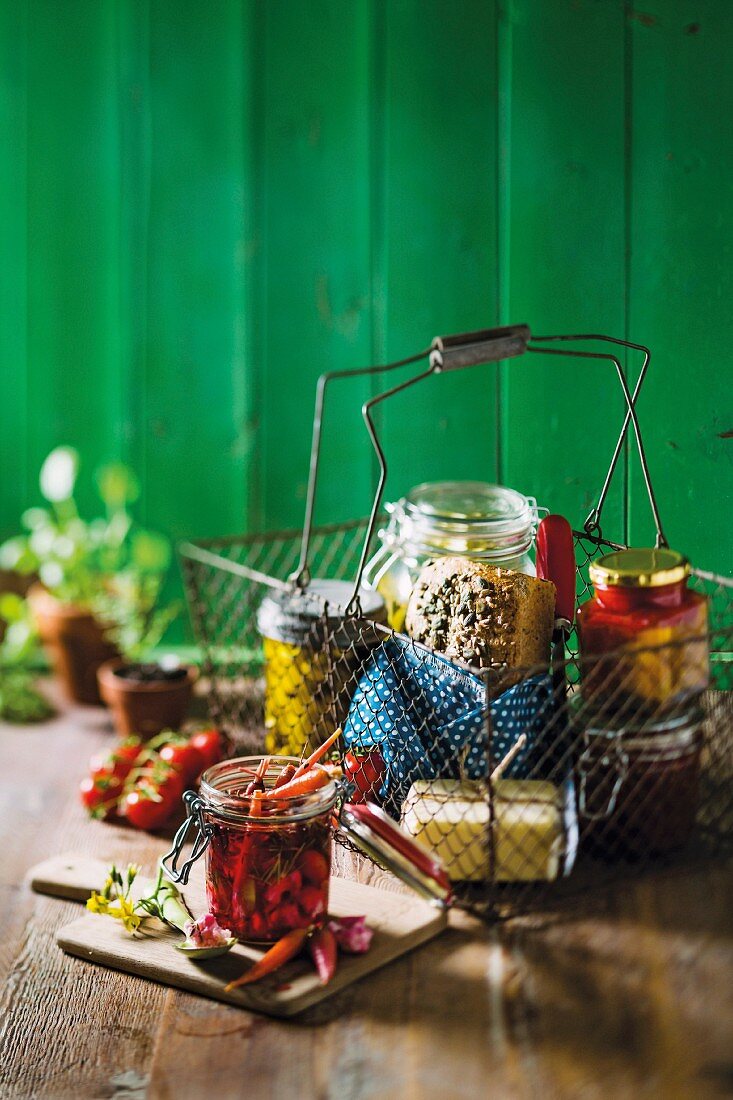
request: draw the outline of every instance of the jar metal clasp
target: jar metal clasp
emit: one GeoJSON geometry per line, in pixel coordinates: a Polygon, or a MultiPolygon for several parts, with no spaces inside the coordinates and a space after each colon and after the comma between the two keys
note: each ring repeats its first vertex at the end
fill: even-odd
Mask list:
{"type": "Polygon", "coordinates": [[[578,801],[580,816],[589,821],[603,821],[615,812],[620,791],[628,773],[629,761],[628,755],[622,748],[616,738],[600,757],[588,746],[579,757],[577,767],[580,779],[578,801]],[[589,777],[599,778],[599,769],[604,769],[608,780],[615,773],[614,779],[604,805],[594,809],[589,808],[589,801],[587,787],[589,777]]]}
{"type": "Polygon", "coordinates": [[[192,866],[206,850],[213,836],[213,826],[206,822],[203,816],[204,802],[195,791],[189,790],[184,793],[183,798],[187,814],[186,819],[176,831],[171,849],[161,858],[161,865],[166,876],[172,881],[181,885],[187,884],[192,866]],[[191,855],[179,869],[176,864],[192,824],[197,830],[191,855]]]}

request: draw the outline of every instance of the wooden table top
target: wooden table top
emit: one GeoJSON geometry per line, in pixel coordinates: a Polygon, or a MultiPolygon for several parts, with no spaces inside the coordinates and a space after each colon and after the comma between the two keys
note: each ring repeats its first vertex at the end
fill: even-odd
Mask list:
{"type": "MultiPolygon", "coordinates": [[[[166,845],[165,839],[86,819],[75,794],[89,756],[112,739],[107,717],[102,710],[65,707],[54,721],[32,728],[0,726],[0,1096],[16,1098],[235,1098],[286,1100],[344,1100],[548,1097],[694,1097],[720,1097],[733,1087],[733,917],[733,876],[722,868],[629,883],[608,896],[602,916],[518,922],[492,928],[456,912],[445,935],[290,1022],[275,1021],[65,957],[54,942],[56,930],[80,911],[77,905],[32,894],[27,883],[27,870],[50,855],[70,851],[152,867],[166,845]]],[[[366,863],[351,871],[390,890],[402,887],[366,863]]]]}

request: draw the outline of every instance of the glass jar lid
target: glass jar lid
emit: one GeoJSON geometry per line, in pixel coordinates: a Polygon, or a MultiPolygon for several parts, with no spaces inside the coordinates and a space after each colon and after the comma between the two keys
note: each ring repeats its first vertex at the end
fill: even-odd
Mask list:
{"type": "MultiPolygon", "coordinates": [[[[257,617],[258,629],[263,637],[299,646],[323,642],[325,633],[331,634],[335,644],[345,646],[358,642],[362,632],[359,621],[346,617],[346,610],[353,591],[353,584],[342,580],[314,579],[303,589],[297,589],[266,596],[261,603],[257,617]]],[[[359,599],[363,618],[379,623],[385,623],[387,616],[385,602],[378,592],[364,588],[359,588],[359,599]]]]}
{"type": "Polygon", "coordinates": [[[399,502],[387,506],[393,517],[391,526],[400,542],[425,552],[443,555],[454,553],[489,554],[493,557],[511,557],[526,552],[532,546],[537,518],[537,506],[535,501],[512,489],[502,486],[478,481],[442,481],[426,483],[416,486],[399,502]]]}
{"type": "Polygon", "coordinates": [[[683,581],[689,575],[690,567],[688,560],[681,554],[667,548],[630,548],[609,553],[591,563],[589,570],[589,576],[594,585],[600,585],[604,587],[658,587],[683,581]]]}
{"type": "Polygon", "coordinates": [[[442,862],[402,831],[398,826],[381,808],[369,803],[348,803],[343,806],[340,819],[341,828],[350,841],[365,854],[387,868],[403,882],[422,896],[447,907],[452,899],[452,889],[450,881],[442,862]]]}
{"type": "Polygon", "coordinates": [[[649,724],[645,727],[627,728],[622,731],[617,731],[590,727],[584,733],[584,741],[588,748],[593,747],[596,751],[603,752],[613,749],[620,752],[633,753],[636,759],[641,760],[660,761],[680,758],[700,749],[703,739],[702,721],[699,717],[684,720],[678,723],[668,723],[666,729],[660,724],[649,724]]]}

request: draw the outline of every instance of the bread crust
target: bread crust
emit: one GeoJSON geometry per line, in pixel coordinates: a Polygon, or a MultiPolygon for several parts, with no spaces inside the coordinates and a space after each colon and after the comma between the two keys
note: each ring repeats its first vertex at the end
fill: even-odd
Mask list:
{"type": "Polygon", "coordinates": [[[555,586],[551,582],[481,562],[458,557],[444,557],[424,566],[411,595],[406,616],[406,630],[412,638],[446,655],[476,667],[525,668],[548,663],[554,618],[555,586]]]}

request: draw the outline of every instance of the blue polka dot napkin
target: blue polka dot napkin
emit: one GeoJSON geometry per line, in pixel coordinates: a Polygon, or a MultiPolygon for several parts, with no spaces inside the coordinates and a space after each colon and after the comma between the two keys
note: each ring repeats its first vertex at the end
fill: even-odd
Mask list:
{"type": "MultiPolygon", "coordinates": [[[[396,814],[412,783],[417,779],[460,778],[461,772],[469,778],[483,778],[487,775],[486,686],[479,677],[469,674],[446,658],[416,646],[407,639],[392,635],[374,651],[357,684],[343,732],[348,747],[366,751],[378,748],[388,768],[380,794],[388,809],[396,814]]],[[[549,675],[536,675],[516,684],[488,704],[491,718],[491,767],[503,759],[523,732],[528,740],[504,773],[505,778],[525,778],[530,775],[533,750],[552,711],[552,682],[549,675]]]]}

